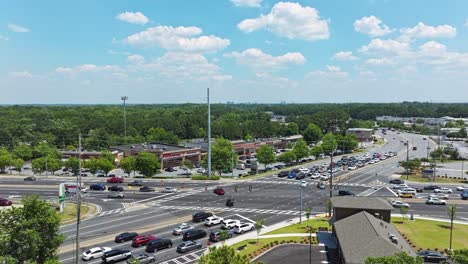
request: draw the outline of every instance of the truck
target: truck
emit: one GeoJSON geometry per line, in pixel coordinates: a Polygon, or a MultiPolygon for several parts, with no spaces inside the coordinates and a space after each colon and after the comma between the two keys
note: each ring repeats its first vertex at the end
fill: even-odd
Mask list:
{"type": "Polygon", "coordinates": [[[86,192],[86,191],[83,187],[83,185],[82,184],[79,188],[77,183],[68,182],[70,183],[64,183],[65,193],[71,194],[69,193],[77,193],[77,190],[80,190],[82,192],[86,192]]]}

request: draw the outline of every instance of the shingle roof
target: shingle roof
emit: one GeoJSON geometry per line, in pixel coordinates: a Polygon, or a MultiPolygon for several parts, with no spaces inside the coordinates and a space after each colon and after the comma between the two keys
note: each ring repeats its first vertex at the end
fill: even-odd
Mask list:
{"type": "Polygon", "coordinates": [[[354,196],[338,196],[331,198],[333,207],[338,208],[348,208],[359,209],[388,210],[393,210],[393,207],[389,203],[389,202],[382,198],[376,197],[354,196]]]}
{"type": "Polygon", "coordinates": [[[370,256],[374,257],[387,256],[393,255],[397,253],[404,252],[412,256],[416,256],[414,252],[404,239],[401,236],[394,226],[373,216],[365,211],[363,211],[336,222],[335,221],[334,228],[338,242],[346,264],[357,264],[364,263],[366,258],[370,256]],[[396,237],[396,243],[392,242],[390,236],[396,237]]]}

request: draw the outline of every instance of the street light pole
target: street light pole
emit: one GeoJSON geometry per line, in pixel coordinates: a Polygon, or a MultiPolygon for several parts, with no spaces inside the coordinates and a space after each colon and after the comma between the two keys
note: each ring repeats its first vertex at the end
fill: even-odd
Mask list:
{"type": "Polygon", "coordinates": [[[232,178],[234,178],[234,150],[231,151],[232,157],[232,178]]]}
{"type": "Polygon", "coordinates": [[[124,137],[126,143],[127,133],[127,129],[126,112],[126,101],[128,100],[128,96],[122,96],[121,99],[123,102],[124,118],[124,137]]]}
{"type": "Polygon", "coordinates": [[[464,157],[462,157],[462,163],[461,176],[463,182],[464,179],[464,157]]]}
{"type": "Polygon", "coordinates": [[[299,218],[300,224],[302,223],[302,219],[303,205],[302,189],[302,186],[299,186],[300,194],[300,211],[299,218]]]}
{"type": "Polygon", "coordinates": [[[77,176],[77,186],[75,195],[76,195],[77,210],[76,229],[76,237],[75,244],[76,248],[75,255],[75,262],[76,264],[80,263],[79,256],[80,252],[79,239],[80,218],[81,202],[80,200],[81,196],[81,134],[79,134],[79,147],[78,151],[79,167],[79,172],[77,176]]]}
{"type": "Polygon", "coordinates": [[[407,180],[409,179],[409,169],[408,165],[409,157],[409,142],[407,139],[407,149],[406,162],[407,162],[406,166],[406,170],[407,180]]]}
{"type": "Polygon", "coordinates": [[[207,96],[208,114],[208,154],[208,178],[212,177],[211,176],[211,112],[210,101],[210,97],[209,88],[207,88],[207,96]]]}
{"type": "Polygon", "coordinates": [[[330,171],[329,188],[330,193],[329,194],[330,198],[332,197],[333,193],[333,188],[332,190],[333,184],[333,166],[332,168],[333,164],[333,151],[331,151],[330,156],[331,160],[330,158],[330,166],[329,164],[330,171]]]}

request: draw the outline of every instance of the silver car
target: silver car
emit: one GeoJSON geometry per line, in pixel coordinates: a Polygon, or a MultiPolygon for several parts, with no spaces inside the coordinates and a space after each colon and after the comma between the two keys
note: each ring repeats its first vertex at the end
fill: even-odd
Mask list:
{"type": "Polygon", "coordinates": [[[185,233],[187,231],[193,229],[193,226],[190,225],[186,223],[183,223],[179,225],[175,228],[174,228],[172,233],[175,235],[181,235],[185,233]]]}
{"type": "Polygon", "coordinates": [[[177,192],[177,188],[173,187],[165,187],[162,191],[162,193],[175,193],[177,192]]]}
{"type": "Polygon", "coordinates": [[[190,240],[184,242],[178,246],[176,251],[179,253],[185,253],[194,250],[203,248],[202,247],[202,246],[199,242],[190,240]]]}
{"type": "Polygon", "coordinates": [[[109,198],[125,198],[125,194],[121,192],[111,192],[106,196],[109,198]]]}
{"type": "Polygon", "coordinates": [[[154,255],[148,254],[138,254],[140,255],[133,256],[128,260],[127,261],[128,264],[132,263],[136,263],[133,261],[138,261],[138,263],[143,264],[152,263],[156,261],[156,257],[155,259],[154,255]]]}

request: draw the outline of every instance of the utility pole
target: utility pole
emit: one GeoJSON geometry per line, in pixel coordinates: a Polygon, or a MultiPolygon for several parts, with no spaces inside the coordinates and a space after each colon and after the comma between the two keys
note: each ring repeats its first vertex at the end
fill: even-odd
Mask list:
{"type": "Polygon", "coordinates": [[[80,252],[79,239],[79,234],[80,218],[81,200],[80,202],[81,194],[81,134],[79,134],[78,156],[79,162],[79,172],[77,176],[77,186],[75,195],[76,195],[77,212],[76,227],[76,239],[75,243],[76,243],[75,259],[75,263],[78,264],[80,261],[79,256],[80,252]]]}
{"type": "Polygon", "coordinates": [[[407,161],[406,169],[407,181],[409,178],[409,169],[408,165],[409,157],[409,141],[407,139],[407,148],[406,163],[407,161]]]}
{"type": "Polygon", "coordinates": [[[123,102],[124,119],[124,137],[126,143],[127,133],[127,129],[126,112],[126,101],[128,100],[128,96],[122,96],[121,99],[123,102]]]}
{"type": "Polygon", "coordinates": [[[208,178],[212,177],[211,176],[211,116],[210,101],[210,97],[209,88],[207,88],[207,96],[208,114],[208,178]]]}
{"type": "Polygon", "coordinates": [[[232,157],[232,178],[234,178],[234,169],[235,165],[234,160],[234,150],[231,151],[232,157]]]}
{"type": "Polygon", "coordinates": [[[334,153],[333,149],[330,154],[330,167],[329,165],[330,171],[329,187],[330,189],[330,199],[333,195],[333,188],[332,190],[333,184],[333,151],[334,153]]]}
{"type": "Polygon", "coordinates": [[[299,216],[300,224],[302,223],[302,219],[303,207],[303,199],[302,190],[302,186],[299,186],[300,194],[300,212],[299,216]]]}
{"type": "Polygon", "coordinates": [[[462,161],[461,176],[463,182],[464,179],[464,157],[462,157],[462,161]]]}

